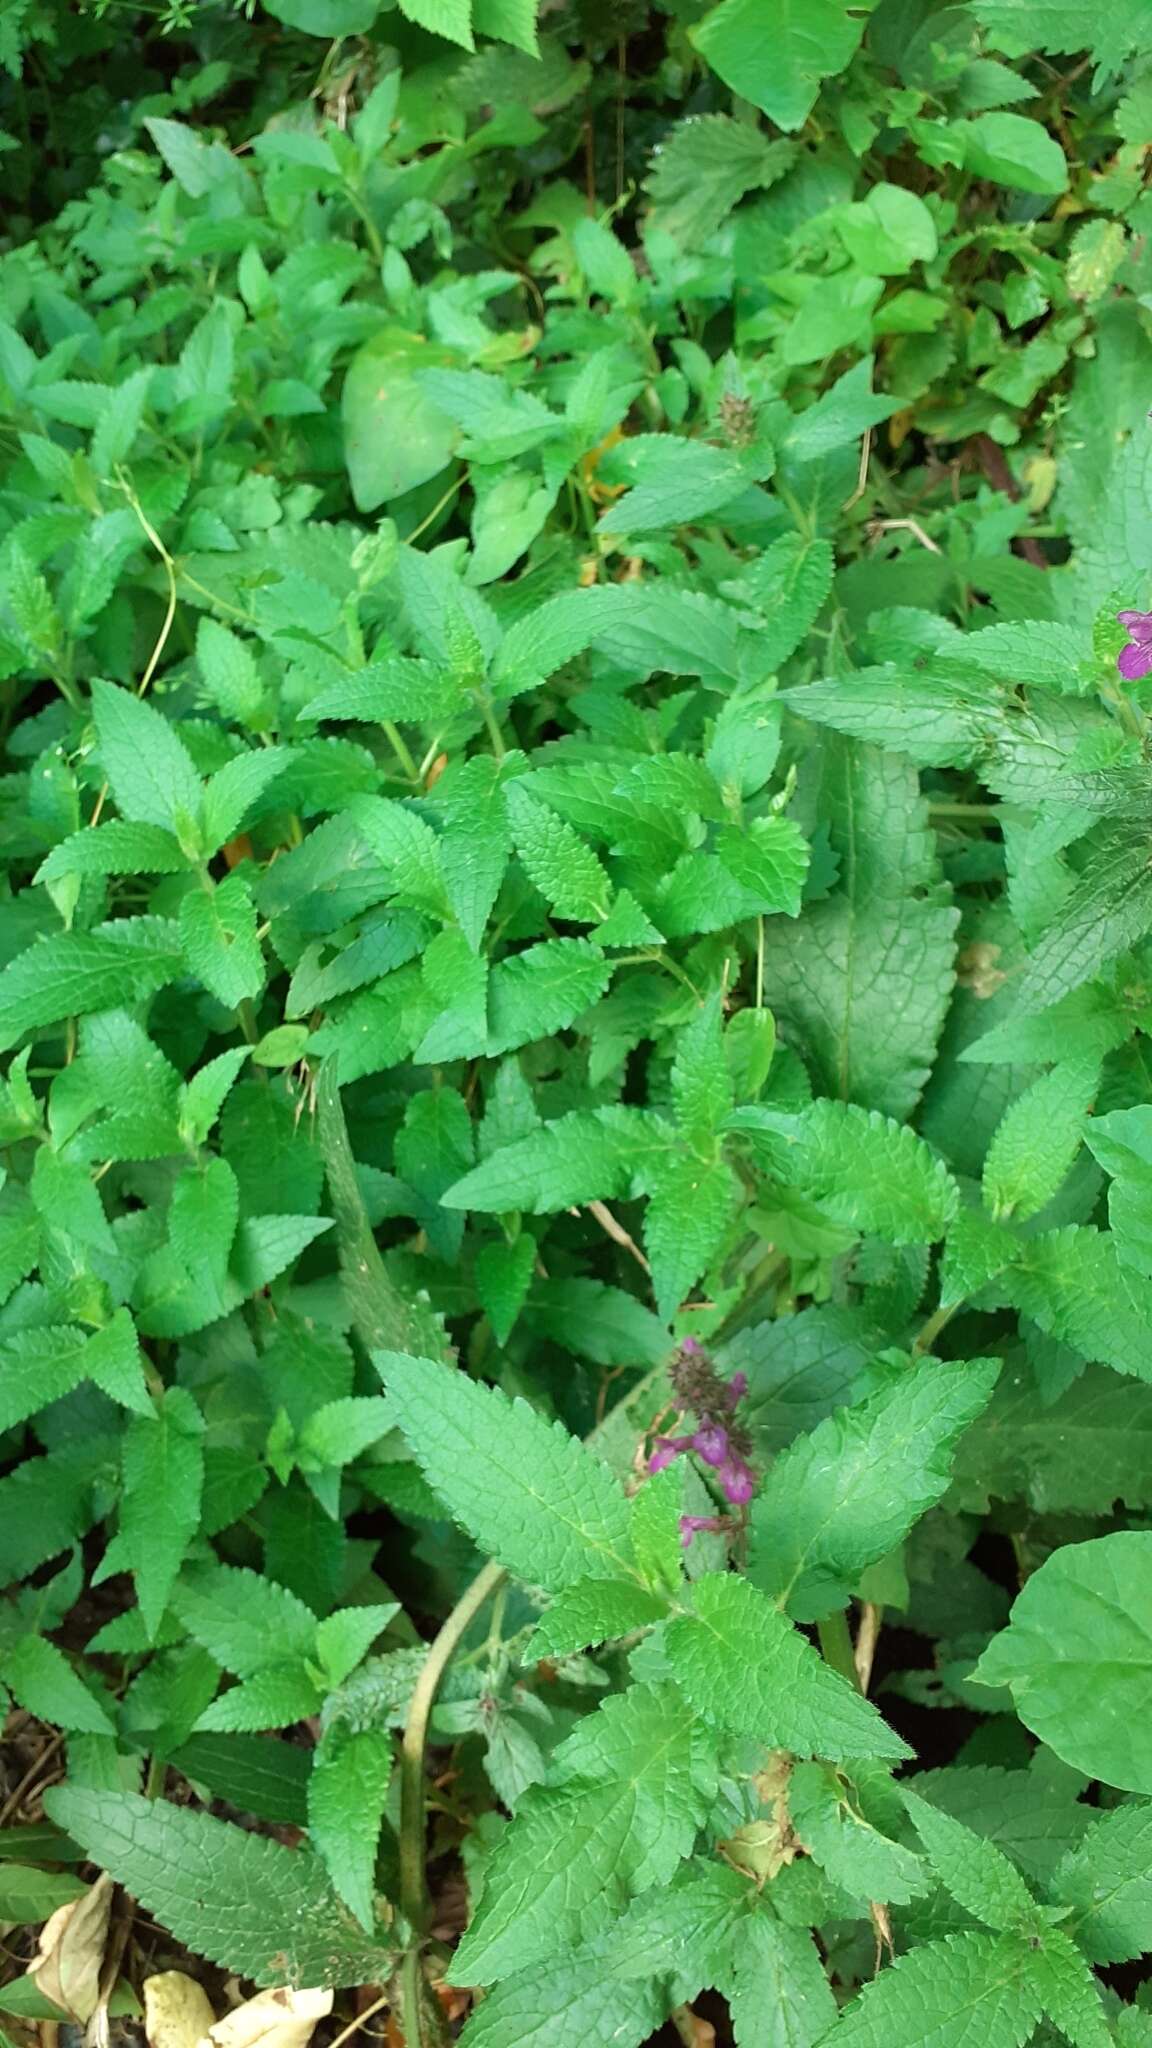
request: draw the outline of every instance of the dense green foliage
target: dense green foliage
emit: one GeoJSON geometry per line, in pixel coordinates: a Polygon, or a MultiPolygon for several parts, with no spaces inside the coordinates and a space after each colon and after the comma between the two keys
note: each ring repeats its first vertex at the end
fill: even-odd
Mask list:
{"type": "Polygon", "coordinates": [[[38,1925],[106,1869],[150,1916],[111,1961],[121,2008],[174,1951],[262,1984],[384,1987],[410,2048],[462,2031],[467,2048],[636,2048],[701,2005],[738,2048],[980,2048],[1152,2043],[1152,2006],[1132,1965],[1152,1944],[1152,865],[1149,858],[1152,548],[1152,9],[1145,0],[876,0],[560,0],[323,0],[79,9],[18,0],[0,18],[6,238],[0,246],[0,1050],[0,1676],[18,1749],[40,1727],[0,1822],[0,1911],[19,1962],[0,1999],[10,2027],[61,2012],[24,1970],[38,1925]]]}

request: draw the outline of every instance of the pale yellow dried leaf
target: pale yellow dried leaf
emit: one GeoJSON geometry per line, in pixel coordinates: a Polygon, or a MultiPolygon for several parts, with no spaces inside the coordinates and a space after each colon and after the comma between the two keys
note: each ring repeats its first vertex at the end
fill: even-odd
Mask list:
{"type": "Polygon", "coordinates": [[[28,1970],[42,1993],[83,2025],[89,2024],[100,2002],[100,1979],[105,1951],[113,1892],[113,1880],[104,1872],[83,1897],[59,1907],[40,1930],[38,1954],[28,1970]]]}
{"type": "Polygon", "coordinates": [[[143,1984],[146,2036],[150,2048],[198,2048],[214,2024],[215,2012],[202,1986],[182,1971],[172,1970],[151,1976],[143,1984]]]}
{"type": "Polygon", "coordinates": [[[309,1989],[293,1990],[285,1987],[261,1992],[212,2026],[208,2037],[214,2048],[306,2048],[316,2023],[332,2011],[333,1995],[331,1990],[309,1989]]]}

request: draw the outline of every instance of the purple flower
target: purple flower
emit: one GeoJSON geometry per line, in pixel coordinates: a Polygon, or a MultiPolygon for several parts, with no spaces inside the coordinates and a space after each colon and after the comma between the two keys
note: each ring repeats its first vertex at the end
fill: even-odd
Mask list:
{"type": "Polygon", "coordinates": [[[730,1504],[734,1506],[746,1505],[751,1499],[755,1489],[755,1477],[743,1459],[733,1454],[720,1467],[717,1475],[721,1488],[730,1504]]]}
{"type": "Polygon", "coordinates": [[[1128,631],[1129,639],[1117,658],[1117,667],[1121,676],[1127,681],[1141,680],[1152,668],[1152,613],[1127,610],[1117,614],[1117,621],[1128,631]]]}
{"type": "Polygon", "coordinates": [[[727,1399],[730,1406],[735,1407],[746,1394],[748,1387],[747,1373],[738,1370],[730,1379],[727,1384],[727,1399]]]}
{"type": "Polygon", "coordinates": [[[680,1516],[680,1537],[681,1547],[688,1549],[696,1532],[705,1531],[720,1532],[724,1526],[721,1518],[714,1516],[686,1515],[680,1516]]]}
{"type": "Polygon", "coordinates": [[[697,1340],[689,1335],[681,1340],[680,1348],[683,1354],[690,1357],[703,1357],[703,1348],[697,1340]]]}
{"type": "Polygon", "coordinates": [[[721,1467],[729,1456],[730,1447],[727,1430],[721,1425],[707,1420],[699,1427],[691,1441],[691,1445],[705,1462],[712,1467],[721,1467]]]}
{"type": "Polygon", "coordinates": [[[650,1457],[648,1469],[650,1474],[655,1474],[663,1470],[673,1462],[676,1457],[692,1447],[693,1438],[686,1436],[679,1438],[661,1438],[657,1439],[650,1457]]]}

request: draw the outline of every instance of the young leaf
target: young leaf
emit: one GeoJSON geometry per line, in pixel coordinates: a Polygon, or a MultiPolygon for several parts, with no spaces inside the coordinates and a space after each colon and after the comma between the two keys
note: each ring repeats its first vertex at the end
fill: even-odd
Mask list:
{"type": "Polygon", "coordinates": [[[895,1549],[911,1527],[947,1490],[957,1440],[988,1406],[1000,1368],[999,1359],[944,1363],[921,1359],[859,1406],[840,1409],[809,1435],[800,1437],[777,1458],[753,1506],[750,1578],[802,1621],[817,1619],[843,1604],[865,1569],[895,1549]]]}
{"type": "Polygon", "coordinates": [[[662,1618],[667,1611],[665,1602],[647,1589],[617,1580],[584,1579],[564,1588],[533,1632],[525,1651],[526,1660],[562,1659],[581,1649],[640,1631],[662,1618]]]}
{"type": "Polygon", "coordinates": [[[992,1843],[906,1788],[902,1788],[903,1800],[940,1882],[972,1916],[997,1931],[1032,1927],[1037,1921],[1036,1903],[1013,1863],[992,1843]]]}
{"type": "Polygon", "coordinates": [[[608,1928],[629,1896],[668,1881],[678,1862],[688,1853],[714,1793],[715,1771],[710,1746],[673,1684],[636,1685],[604,1706],[556,1751],[548,1785],[532,1788],[523,1798],[488,1867],[482,1900],[452,1962],[452,1981],[484,1984],[547,1959],[560,1943],[569,1947],[608,1928]]]}
{"type": "Polygon", "coordinates": [[[198,1574],[176,1589],[172,1607],[193,1639],[205,1647],[220,1666],[242,1678],[283,1662],[307,1657],[313,1650],[316,1622],[311,1610],[282,1586],[246,1568],[220,1566],[208,1574],[198,1574]]]}
{"type": "Polygon", "coordinates": [[[548,1423],[524,1402],[472,1381],[464,1372],[427,1360],[385,1351],[374,1355],[402,1427],[427,1478],[474,1541],[522,1579],[556,1592],[584,1578],[632,1579],[627,1502],[606,1468],[558,1423],[548,1423]]]}
{"type": "Polygon", "coordinates": [[[751,1917],[740,1930],[730,1982],[725,1985],[737,2048],[810,2048],[824,2039],[837,2014],[831,1987],[811,1935],[807,1928],[788,1926],[763,1914],[751,1917]]]}
{"type": "Polygon", "coordinates": [[[891,1119],[852,1104],[821,1100],[794,1118],[753,1107],[732,1119],[735,1127],[781,1133],[783,1176],[820,1204],[834,1220],[897,1245],[930,1243],[942,1237],[958,1206],[958,1190],[951,1175],[921,1137],[891,1119]]]}
{"type": "Polygon", "coordinates": [[[386,1733],[375,1730],[350,1731],[337,1725],[327,1730],[319,1746],[308,1785],[308,1828],[313,1843],[323,1859],[335,1889],[369,1936],[374,1930],[375,1861],[380,1828],[392,1772],[392,1744],[386,1733]]]}
{"type": "Polygon", "coordinates": [[[193,763],[173,724],[144,699],[99,679],[92,685],[92,700],[101,763],[123,818],[168,829],[189,853],[197,850],[196,837],[201,808],[201,782],[193,763]]]}
{"type": "Polygon", "coordinates": [[[646,1249],[651,1262],[653,1287],[660,1316],[667,1321],[720,1248],[727,1229],[737,1189],[730,1169],[721,1159],[707,1163],[689,1156],[672,1157],[653,1173],[644,1233],[646,1249]]]}
{"type": "Polygon", "coordinates": [[[1067,1925],[1078,1944],[1095,1964],[1122,1962],[1143,1955],[1152,1944],[1152,1805],[1132,1802],[1094,1819],[1082,1842],[1067,1852],[1051,1880],[1051,1896],[1074,1908],[1067,1925]]]}
{"type": "Polygon", "coordinates": [[[1021,1221],[1038,1212],[1057,1192],[1080,1148],[1085,1120],[1099,1081],[1099,1061],[1092,1058],[1066,1060],[1034,1083],[1012,1104],[997,1128],[985,1160],[983,1184],[985,1202],[997,1220],[1012,1215],[1021,1221]]]}
{"type": "Polygon", "coordinates": [[[382,1938],[367,1937],[330,1888],[318,1858],[206,1815],[123,1792],[96,1791],[65,1783],[45,1795],[55,1820],[183,1944],[260,1985],[299,1984],[354,1985],[387,1977],[393,1961],[382,1938]]]}
{"type": "Polygon", "coordinates": [[[138,1600],[150,1635],[155,1636],[185,1555],[198,1527],[204,1467],[202,1418],[191,1395],[183,1387],[169,1387],[152,1415],[136,1415],[125,1430],[122,1452],[123,1493],[120,1514],[120,1529],[126,1560],[135,1578],[138,1600]]]}
{"type": "Polygon", "coordinates": [[[800,1755],[840,1758],[854,1756],[903,1757],[909,1753],[905,1744],[884,1724],[876,1710],[844,1678],[824,1664],[808,1641],[748,1582],[727,1574],[709,1575],[696,1583],[692,1613],[672,1621],[665,1632],[669,1665],[691,1703],[716,1725],[744,1734],[769,1747],[788,1749],[800,1755]]]}

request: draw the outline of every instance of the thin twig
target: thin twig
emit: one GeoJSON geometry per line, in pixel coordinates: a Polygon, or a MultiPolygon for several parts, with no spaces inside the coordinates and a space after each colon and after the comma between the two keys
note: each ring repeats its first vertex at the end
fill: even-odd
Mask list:
{"type": "Polygon", "coordinates": [[[36,1757],[15,1788],[0,1808],[0,1826],[5,1826],[18,1811],[26,1793],[41,1775],[47,1762],[53,1757],[64,1743],[64,1731],[57,1731],[36,1757]]]}
{"type": "Polygon", "coordinates": [[[365,2025],[368,2020],[391,2003],[390,1996],[386,1992],[370,2004],[328,2044],[328,2048],[340,2048],[365,2025]]]}
{"type": "Polygon", "coordinates": [[[861,1618],[855,1641],[853,1660],[860,1692],[866,1696],[869,1688],[874,1658],[883,1617],[883,1609],[880,1604],[865,1600],[862,1604],[861,1618]]]}
{"type": "Polygon", "coordinates": [[[937,555],[943,554],[941,548],[924,530],[918,521],[909,517],[902,518],[878,519],[869,522],[866,530],[870,539],[877,540],[885,532],[904,530],[911,532],[920,545],[937,555]]]}
{"type": "Polygon", "coordinates": [[[649,1261],[630,1235],[601,1200],[593,1200],[586,1205],[587,1209],[610,1238],[628,1252],[648,1275],[651,1271],[649,1261]]]}
{"type": "Polygon", "coordinates": [[[864,432],[857,483],[853,492],[844,502],[841,508],[843,512],[850,511],[864,495],[867,484],[867,476],[871,452],[873,429],[870,425],[864,432]]]}

